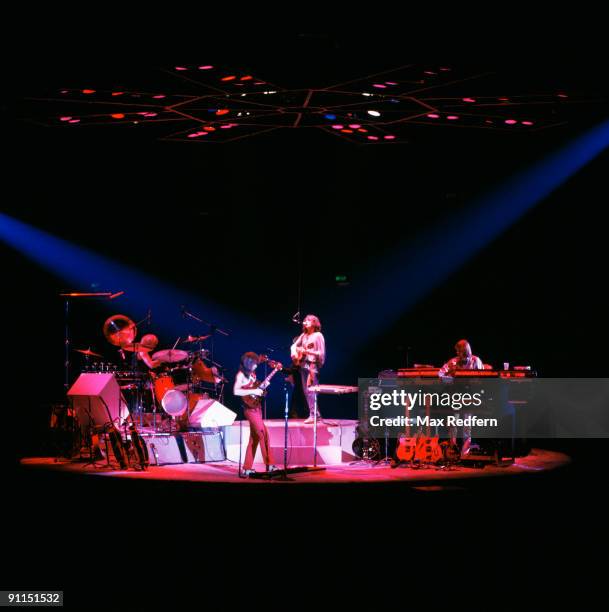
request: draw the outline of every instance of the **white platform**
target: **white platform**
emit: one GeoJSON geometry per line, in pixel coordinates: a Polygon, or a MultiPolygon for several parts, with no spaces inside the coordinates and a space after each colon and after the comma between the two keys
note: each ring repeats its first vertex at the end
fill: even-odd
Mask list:
{"type": "MultiPolygon", "coordinates": [[[[355,460],[352,450],[352,445],[356,437],[356,429],[358,422],[354,420],[339,420],[329,419],[336,425],[329,425],[323,422],[318,424],[317,431],[317,465],[336,465],[355,460]]],[[[313,465],[313,447],[314,425],[305,425],[303,419],[289,419],[288,424],[288,466],[295,466],[313,465]]],[[[233,461],[239,461],[239,454],[240,424],[241,426],[241,447],[242,451],[241,460],[243,461],[249,438],[249,421],[235,422],[232,426],[225,428],[225,441],[227,458],[233,461]]],[[[278,419],[274,419],[265,421],[269,434],[271,447],[276,465],[283,465],[284,457],[284,441],[285,437],[284,420],[278,419]]],[[[261,452],[258,448],[254,461],[256,463],[262,463],[261,452]]]]}

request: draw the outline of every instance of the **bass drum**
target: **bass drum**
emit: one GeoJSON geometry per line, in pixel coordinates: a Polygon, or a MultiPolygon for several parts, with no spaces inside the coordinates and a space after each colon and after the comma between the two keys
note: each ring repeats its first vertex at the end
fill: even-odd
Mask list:
{"type": "Polygon", "coordinates": [[[165,393],[161,401],[161,405],[164,411],[169,415],[173,417],[178,417],[184,414],[188,408],[188,400],[185,394],[181,391],[172,388],[165,393]]]}

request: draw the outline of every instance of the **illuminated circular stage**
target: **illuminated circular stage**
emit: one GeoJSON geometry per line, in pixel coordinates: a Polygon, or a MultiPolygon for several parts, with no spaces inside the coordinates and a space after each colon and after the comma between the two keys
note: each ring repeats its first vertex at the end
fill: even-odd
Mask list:
{"type": "MultiPolygon", "coordinates": [[[[21,461],[22,466],[72,474],[155,481],[179,481],[203,483],[223,483],[242,484],[247,486],[283,483],[290,484],[340,484],[398,482],[418,486],[424,483],[441,484],[492,478],[506,478],[548,472],[570,464],[570,458],[562,453],[534,448],[527,456],[518,458],[512,465],[488,465],[483,468],[462,467],[446,468],[427,467],[423,468],[393,467],[370,464],[357,464],[345,463],[337,465],[329,465],[317,471],[289,473],[287,481],[277,477],[270,479],[239,479],[238,464],[231,461],[208,463],[192,463],[156,466],[151,466],[145,471],[128,470],[124,471],[112,470],[100,462],[97,467],[70,460],[56,461],[52,458],[26,458],[21,461]]],[[[255,465],[255,468],[262,470],[264,466],[255,465]]]]}

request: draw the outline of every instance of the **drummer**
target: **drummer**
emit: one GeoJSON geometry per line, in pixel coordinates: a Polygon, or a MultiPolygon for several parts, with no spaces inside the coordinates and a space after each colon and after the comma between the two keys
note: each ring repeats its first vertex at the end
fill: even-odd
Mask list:
{"type": "Polygon", "coordinates": [[[139,344],[139,350],[137,352],[137,359],[145,364],[150,370],[154,370],[163,364],[163,362],[152,358],[149,353],[155,349],[158,345],[159,341],[157,336],[153,334],[145,334],[142,338],[139,344]]]}

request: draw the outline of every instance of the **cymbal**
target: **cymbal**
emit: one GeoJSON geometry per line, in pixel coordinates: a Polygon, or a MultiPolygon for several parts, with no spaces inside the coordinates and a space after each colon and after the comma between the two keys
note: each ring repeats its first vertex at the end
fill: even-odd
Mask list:
{"type": "Polygon", "coordinates": [[[181,342],[183,343],[188,343],[201,342],[211,337],[211,333],[206,335],[200,336],[193,336],[189,335],[186,339],[181,342]]]}
{"type": "Polygon", "coordinates": [[[121,349],[131,352],[149,352],[153,349],[141,343],[131,343],[127,344],[121,346],[121,349]]]}
{"type": "Polygon", "coordinates": [[[152,356],[153,359],[159,361],[166,363],[177,363],[184,360],[188,358],[189,354],[188,352],[182,350],[170,349],[155,352],[152,356]]]}
{"type": "Polygon", "coordinates": [[[74,349],[75,351],[80,353],[86,356],[103,357],[102,355],[94,352],[89,349],[84,350],[82,349],[74,349]]]}
{"type": "Polygon", "coordinates": [[[137,335],[137,328],[135,323],[125,315],[118,314],[110,317],[104,322],[103,331],[105,337],[113,345],[118,346],[131,345],[134,341],[137,335]]]}

